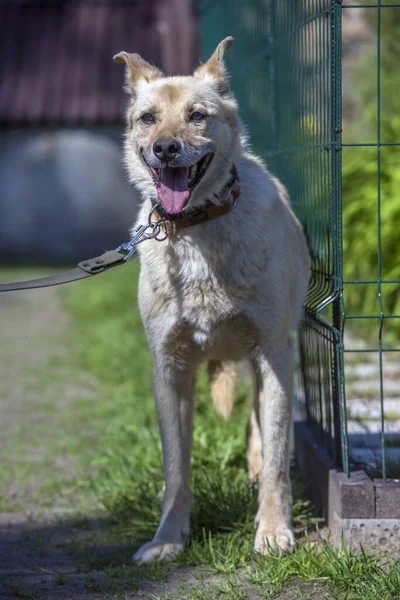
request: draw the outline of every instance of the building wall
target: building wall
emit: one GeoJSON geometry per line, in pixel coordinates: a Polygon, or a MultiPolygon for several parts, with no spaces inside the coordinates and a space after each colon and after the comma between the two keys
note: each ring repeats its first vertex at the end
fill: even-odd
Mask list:
{"type": "Polygon", "coordinates": [[[73,262],[96,255],[104,248],[112,248],[129,238],[129,230],[133,223],[138,203],[138,197],[132,186],[128,184],[121,160],[121,145],[122,129],[78,129],[26,130],[0,137],[0,260],[15,259],[31,260],[43,263],[73,262]]]}
{"type": "Polygon", "coordinates": [[[191,0],[28,0],[6,0],[0,3],[0,37],[3,51],[0,59],[0,260],[32,260],[45,263],[72,262],[98,253],[100,248],[111,248],[126,240],[133,221],[138,201],[135,191],[127,184],[121,161],[121,146],[126,100],[122,87],[124,66],[113,63],[112,56],[119,51],[138,52],[147,60],[156,64],[167,74],[190,74],[198,59],[198,40],[196,18],[191,0]]]}

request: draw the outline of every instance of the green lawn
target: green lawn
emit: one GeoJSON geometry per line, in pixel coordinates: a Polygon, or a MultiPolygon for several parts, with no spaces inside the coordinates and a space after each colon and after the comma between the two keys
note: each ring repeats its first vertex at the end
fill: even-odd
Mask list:
{"type": "MultiPolygon", "coordinates": [[[[216,572],[227,574],[215,593],[217,597],[246,598],[246,588],[237,587],[237,577],[248,582],[266,597],[273,597],[289,581],[313,581],[326,590],[329,598],[349,598],[375,599],[378,593],[381,600],[400,596],[400,563],[386,557],[372,558],[367,552],[354,556],[344,549],[336,550],[326,541],[311,542],[305,535],[294,554],[282,557],[274,553],[266,558],[255,557],[252,553],[254,530],[253,521],[256,508],[256,491],[248,486],[245,457],[245,428],[249,410],[248,391],[244,382],[241,386],[231,420],[227,423],[216,414],[210,399],[205,372],[201,371],[197,387],[193,455],[193,481],[194,501],[192,521],[192,536],[186,552],[179,558],[179,563],[210,565],[216,572]]],[[[159,497],[163,485],[161,451],[153,403],[151,377],[151,359],[138,312],[136,297],[138,266],[135,262],[96,279],[69,287],[65,304],[74,318],[73,336],[80,340],[80,357],[83,367],[95,375],[101,383],[96,412],[96,421],[100,438],[97,457],[92,461],[96,475],[91,481],[91,491],[104,506],[121,521],[118,530],[131,539],[133,551],[142,540],[149,540],[157,527],[161,505],[159,497]]],[[[302,527],[313,524],[311,508],[299,495],[300,486],[295,484],[294,526],[302,527]]],[[[191,598],[203,598],[200,586],[191,598]]],[[[315,597],[314,587],[310,597],[315,597]]]]}
{"type": "MultiPolygon", "coordinates": [[[[302,486],[296,482],[293,518],[299,539],[296,551],[291,555],[255,556],[252,551],[257,494],[248,484],[245,456],[245,431],[250,405],[246,381],[240,385],[232,417],[228,423],[215,413],[209,394],[205,370],[201,371],[197,386],[193,456],[193,488],[192,535],[186,550],[172,565],[151,564],[138,567],[130,562],[133,552],[156,531],[161,508],[160,493],[163,487],[161,448],[152,396],[151,359],[138,312],[136,299],[138,264],[133,261],[100,277],[62,287],[52,296],[50,314],[46,314],[48,297],[33,296],[36,313],[46,317],[28,337],[26,327],[34,324],[23,304],[5,303],[3,309],[12,323],[1,331],[4,361],[8,360],[10,340],[14,339],[19,325],[22,344],[14,352],[28,352],[31,366],[28,374],[21,354],[2,367],[11,390],[17,377],[25,379],[23,389],[8,393],[6,411],[9,422],[3,429],[5,462],[0,469],[0,512],[16,513],[33,505],[47,510],[55,507],[73,509],[53,527],[43,522],[21,530],[27,545],[32,542],[31,571],[23,577],[10,578],[6,584],[16,597],[74,600],[74,592],[79,586],[90,599],[137,598],[134,590],[143,589],[144,597],[152,600],[178,598],[193,600],[277,598],[287,600],[294,598],[384,600],[400,598],[400,561],[384,556],[374,558],[367,552],[354,555],[343,548],[337,549],[316,534],[312,508],[301,496],[302,486]],[[49,359],[32,363],[32,354],[53,344],[49,359]],[[52,574],[49,584],[38,569],[37,560],[52,574]],[[62,306],[67,315],[57,334],[55,323],[62,320],[62,306]],[[63,552],[64,569],[58,565],[57,551],[63,552]],[[51,584],[51,594],[44,595],[40,589],[51,584]],[[53,567],[48,564],[55,550],[53,567]]],[[[19,550],[24,559],[24,545],[19,550]]],[[[2,273],[3,279],[14,278],[2,273]]]]}

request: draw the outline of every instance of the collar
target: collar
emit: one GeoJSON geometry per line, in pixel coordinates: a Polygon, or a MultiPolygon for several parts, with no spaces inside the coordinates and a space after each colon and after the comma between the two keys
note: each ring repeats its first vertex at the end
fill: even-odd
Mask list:
{"type": "Polygon", "coordinates": [[[228,182],[222,189],[219,195],[214,195],[218,201],[218,205],[208,199],[200,206],[189,209],[176,214],[168,214],[165,210],[159,203],[153,202],[154,216],[156,220],[164,220],[163,226],[168,237],[172,236],[179,230],[199,224],[209,220],[226,214],[232,210],[240,196],[240,183],[238,173],[234,164],[230,172],[231,176],[228,182]]]}

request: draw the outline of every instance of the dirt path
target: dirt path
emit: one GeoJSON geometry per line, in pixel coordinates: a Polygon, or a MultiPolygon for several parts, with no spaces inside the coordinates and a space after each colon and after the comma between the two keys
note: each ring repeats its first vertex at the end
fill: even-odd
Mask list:
{"type": "MultiPolygon", "coordinates": [[[[80,500],[73,506],[65,494],[57,494],[63,481],[74,478],[76,471],[74,458],[58,447],[63,412],[74,407],[76,399],[89,401],[94,395],[95,383],[84,374],[76,370],[69,360],[69,349],[66,339],[69,321],[62,307],[61,292],[57,287],[31,292],[0,294],[0,387],[1,409],[0,436],[1,480],[0,543],[0,598],[25,597],[45,597],[58,580],[59,587],[64,579],[64,572],[78,571],[60,544],[74,524],[71,520],[82,508],[80,500]]],[[[81,597],[70,592],[67,585],[63,594],[58,590],[54,597],[81,597]]],[[[1,275],[3,280],[12,277],[10,273],[1,275]]]]}
{"type": "MultiPolygon", "coordinates": [[[[0,514],[0,600],[15,598],[46,599],[117,598],[124,597],[132,599],[145,597],[144,592],[162,595],[193,579],[193,569],[175,567],[166,580],[166,568],[150,574],[152,581],[145,581],[146,572],[141,573],[130,564],[131,550],[128,544],[115,546],[101,539],[101,532],[106,529],[108,534],[115,525],[92,500],[83,496],[75,485],[78,459],[67,448],[69,441],[73,444],[78,436],[90,438],[90,423],[84,422],[85,431],[73,425],[80,421],[78,413],[69,432],[63,415],[76,411],[83,413],[95,397],[96,383],[76,365],[68,338],[69,318],[63,309],[62,298],[63,290],[57,287],[31,292],[0,294],[0,393],[1,403],[0,444],[1,505],[0,514]],[[96,535],[96,549],[86,541],[96,535]]],[[[2,280],[12,279],[13,273],[1,275],[2,280]]]]}
{"type": "MultiPolygon", "coordinates": [[[[0,440],[1,507],[0,512],[0,598],[60,598],[103,597],[100,580],[105,578],[103,573],[85,568],[87,558],[79,540],[94,531],[104,519],[98,518],[99,508],[91,499],[83,498],[75,484],[77,460],[68,450],[68,442],[83,436],[90,438],[90,425],[85,422],[85,432],[77,428],[74,419],[69,432],[64,415],[81,409],[95,398],[96,383],[80,370],[71,358],[72,350],[67,340],[69,320],[62,306],[62,290],[57,287],[31,292],[0,294],[0,389],[1,407],[0,440]]],[[[11,278],[11,274],[2,274],[2,280],[11,278]]],[[[99,553],[111,550],[103,547],[99,553]]],[[[121,560],[128,559],[124,551],[121,560]]]]}
{"type": "MultiPolygon", "coordinates": [[[[0,441],[1,471],[0,512],[6,512],[24,509],[31,516],[43,507],[61,510],[72,509],[65,496],[60,497],[53,487],[68,479],[73,480],[76,472],[74,457],[68,452],[68,440],[75,436],[90,435],[90,431],[76,432],[72,423],[69,430],[65,430],[65,412],[79,409],[78,404],[88,403],[95,397],[96,383],[73,362],[70,345],[67,340],[69,320],[62,307],[62,292],[58,287],[26,292],[0,294],[0,390],[1,408],[0,441]]],[[[1,274],[3,280],[8,276],[1,274]]]]}

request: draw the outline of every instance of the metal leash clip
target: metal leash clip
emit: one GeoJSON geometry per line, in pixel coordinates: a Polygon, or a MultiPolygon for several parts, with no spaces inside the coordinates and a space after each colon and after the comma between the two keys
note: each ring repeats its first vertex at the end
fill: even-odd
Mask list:
{"type": "Polygon", "coordinates": [[[158,241],[164,241],[168,236],[166,232],[163,237],[159,237],[162,231],[161,227],[166,219],[162,218],[158,221],[152,222],[151,219],[156,208],[156,206],[152,208],[146,225],[141,225],[136,228],[134,237],[128,242],[123,243],[115,249],[116,252],[125,253],[124,262],[126,262],[136,251],[136,246],[146,240],[151,239],[155,239],[158,241]]]}
{"type": "Polygon", "coordinates": [[[168,218],[167,216],[160,216],[160,209],[161,205],[159,203],[154,205],[149,215],[149,224],[153,224],[158,225],[162,228],[164,232],[164,236],[160,237],[156,236],[155,239],[160,242],[165,240],[170,237],[176,234],[176,223],[168,218]],[[155,212],[159,220],[152,223],[151,220],[155,212]]]}
{"type": "Polygon", "coordinates": [[[159,204],[155,204],[149,214],[148,220],[148,224],[151,226],[155,225],[159,227],[159,231],[161,232],[161,227],[165,228],[164,229],[164,236],[162,237],[158,237],[158,233],[155,237],[156,240],[161,242],[171,236],[169,236],[165,227],[165,223],[169,220],[164,217],[160,217],[160,216],[158,210],[157,210],[160,205],[159,204]],[[158,221],[152,222],[152,217],[155,212],[157,212],[157,214],[160,218],[159,219],[158,221]]]}

